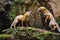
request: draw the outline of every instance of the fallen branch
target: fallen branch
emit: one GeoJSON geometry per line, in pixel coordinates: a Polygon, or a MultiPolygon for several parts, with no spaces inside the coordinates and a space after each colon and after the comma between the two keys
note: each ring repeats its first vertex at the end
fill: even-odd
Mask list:
{"type": "MultiPolygon", "coordinates": [[[[16,29],[20,31],[27,30],[31,30],[36,31],[41,33],[50,34],[56,35],[60,35],[60,33],[57,33],[46,30],[37,28],[31,27],[16,27],[16,29]]],[[[5,29],[7,30],[3,30],[3,33],[5,31],[6,32],[8,30],[12,31],[10,30],[12,29],[5,29]]]]}

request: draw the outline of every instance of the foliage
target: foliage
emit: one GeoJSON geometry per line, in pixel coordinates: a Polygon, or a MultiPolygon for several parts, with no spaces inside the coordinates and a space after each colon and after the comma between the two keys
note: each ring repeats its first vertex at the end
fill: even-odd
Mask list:
{"type": "Polygon", "coordinates": [[[13,1],[11,5],[11,10],[8,15],[9,18],[10,16],[11,21],[15,18],[18,13],[17,14],[18,10],[16,5],[13,1]]]}
{"type": "MultiPolygon", "coordinates": [[[[60,35],[53,35],[53,33],[51,32],[40,32],[36,30],[33,30],[36,28],[30,27],[25,27],[27,28],[23,27],[17,27],[16,29],[18,30],[17,34],[16,31],[14,34],[13,30],[10,29],[10,34],[12,32],[15,37],[15,39],[28,40],[34,40],[36,37],[36,40],[48,40],[48,38],[51,40],[59,40],[60,36],[60,35]]],[[[4,30],[3,29],[3,31],[4,31],[4,30]]],[[[6,30],[5,29],[5,31],[6,31],[6,30]]]]}
{"type": "Polygon", "coordinates": [[[11,34],[0,34],[0,38],[4,39],[5,38],[10,38],[11,36],[11,34]]]}
{"type": "Polygon", "coordinates": [[[9,39],[13,36],[10,34],[0,34],[0,40],[11,40],[9,39]]]}
{"type": "Polygon", "coordinates": [[[60,27],[60,19],[58,17],[57,22],[59,25],[60,27]]]}
{"type": "Polygon", "coordinates": [[[24,0],[15,0],[15,2],[22,5],[24,2],[24,0]]]}

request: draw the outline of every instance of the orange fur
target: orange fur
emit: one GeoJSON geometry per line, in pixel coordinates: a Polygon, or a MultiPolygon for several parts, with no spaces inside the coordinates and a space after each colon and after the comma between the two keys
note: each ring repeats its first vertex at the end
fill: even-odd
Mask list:
{"type": "Polygon", "coordinates": [[[23,22],[26,21],[28,21],[28,17],[31,15],[32,11],[30,11],[26,12],[24,15],[20,15],[16,16],[13,22],[10,27],[11,29],[13,25],[15,29],[15,25],[19,22],[17,21],[21,21],[22,22],[22,26],[23,26],[23,22]]]}
{"type": "Polygon", "coordinates": [[[50,15],[46,15],[45,20],[46,24],[49,20],[50,22],[50,15]]]}
{"type": "Polygon", "coordinates": [[[43,13],[42,14],[46,16],[45,21],[46,23],[48,19],[50,19],[49,26],[52,30],[55,30],[57,28],[60,33],[60,29],[59,26],[55,20],[53,16],[49,10],[44,7],[42,7],[38,8],[38,11],[43,13]],[[50,16],[47,16],[48,15],[50,16]],[[51,26],[52,25],[54,26],[51,26]]]}

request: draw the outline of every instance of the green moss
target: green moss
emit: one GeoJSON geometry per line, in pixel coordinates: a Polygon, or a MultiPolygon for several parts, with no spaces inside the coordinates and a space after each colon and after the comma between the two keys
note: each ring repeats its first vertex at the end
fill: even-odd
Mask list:
{"type": "Polygon", "coordinates": [[[14,34],[13,30],[9,29],[11,31],[8,33],[12,32],[13,32],[13,33],[17,40],[18,39],[23,39],[23,40],[27,39],[31,39],[36,38],[40,40],[44,40],[48,38],[46,37],[48,37],[52,40],[58,40],[60,37],[60,35],[54,35],[53,32],[40,32],[36,30],[33,30],[36,28],[30,27],[16,27],[17,31],[19,32],[14,34]],[[20,38],[21,37],[23,38],[20,38]],[[58,39],[57,39],[57,38],[58,38],[58,39]]]}
{"type": "Polygon", "coordinates": [[[16,0],[15,2],[19,4],[23,4],[24,2],[24,0],[16,0]]]}
{"type": "Polygon", "coordinates": [[[12,35],[10,34],[0,34],[0,39],[10,38],[12,35]]]}

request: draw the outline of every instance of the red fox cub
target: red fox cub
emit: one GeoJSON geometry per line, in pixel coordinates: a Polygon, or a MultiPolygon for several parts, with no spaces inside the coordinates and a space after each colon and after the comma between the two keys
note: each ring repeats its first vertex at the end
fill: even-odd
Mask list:
{"type": "Polygon", "coordinates": [[[50,20],[48,25],[49,25],[50,28],[54,31],[56,28],[60,33],[60,29],[59,26],[53,16],[49,10],[44,7],[40,7],[39,9],[38,7],[38,11],[43,13],[40,13],[46,16],[45,20],[46,24],[48,19],[50,20]]]}
{"type": "Polygon", "coordinates": [[[13,22],[10,27],[11,29],[14,25],[14,29],[15,27],[19,20],[20,21],[22,22],[22,26],[23,26],[23,22],[26,21],[27,22],[28,21],[28,17],[31,15],[32,11],[30,11],[26,12],[24,15],[20,15],[16,16],[13,22]]]}

